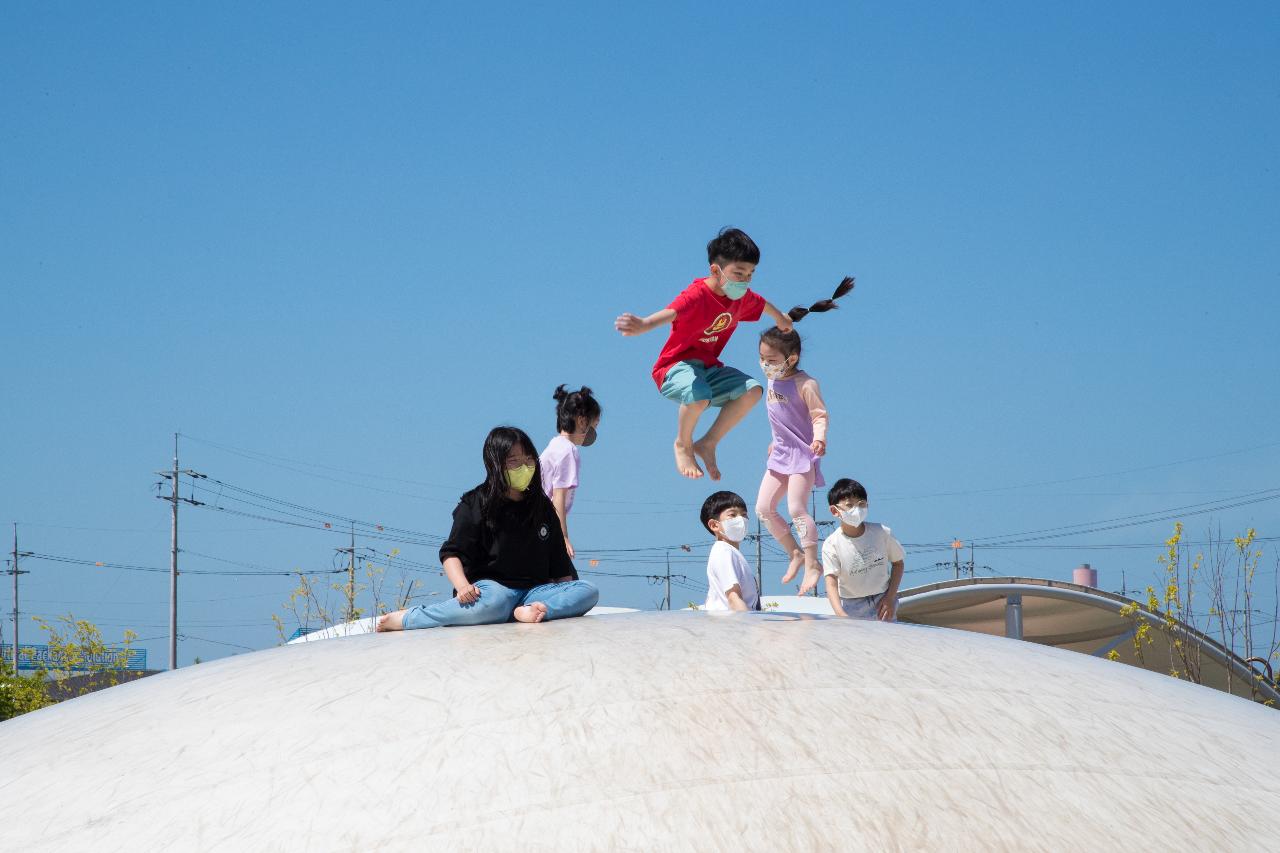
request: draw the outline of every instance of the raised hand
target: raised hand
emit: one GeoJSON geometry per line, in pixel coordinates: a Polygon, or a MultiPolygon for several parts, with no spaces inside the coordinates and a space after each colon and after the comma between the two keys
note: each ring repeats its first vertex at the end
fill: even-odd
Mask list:
{"type": "Polygon", "coordinates": [[[632,336],[641,334],[648,330],[643,319],[631,313],[624,313],[615,320],[615,329],[625,336],[632,336]]]}

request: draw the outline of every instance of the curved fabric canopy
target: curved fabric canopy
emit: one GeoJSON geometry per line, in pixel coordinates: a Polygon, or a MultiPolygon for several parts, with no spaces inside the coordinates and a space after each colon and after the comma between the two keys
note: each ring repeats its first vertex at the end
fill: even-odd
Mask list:
{"type": "Polygon", "coordinates": [[[1114,651],[1122,662],[1168,675],[1175,669],[1182,677],[1235,695],[1280,703],[1280,694],[1265,679],[1258,677],[1240,657],[1226,650],[1220,642],[1180,622],[1168,631],[1160,629],[1164,619],[1141,610],[1127,617],[1120,611],[1132,601],[1117,594],[1075,584],[1043,579],[1011,577],[960,579],[909,589],[902,593],[899,606],[899,620],[1007,637],[1018,628],[1015,623],[1020,620],[1020,639],[1103,658],[1114,651]],[[1140,619],[1152,625],[1151,642],[1143,644],[1140,658],[1132,640],[1140,619]],[[1172,640],[1182,640],[1181,651],[1172,640]]]}

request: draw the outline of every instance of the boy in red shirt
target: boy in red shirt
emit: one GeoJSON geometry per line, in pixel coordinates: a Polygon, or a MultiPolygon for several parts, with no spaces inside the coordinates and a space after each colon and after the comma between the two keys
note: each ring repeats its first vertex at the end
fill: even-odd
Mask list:
{"type": "Polygon", "coordinates": [[[626,312],[615,321],[615,327],[625,336],[639,335],[671,322],[672,329],[651,374],[662,395],[679,403],[678,431],[674,446],[676,466],[681,475],[694,479],[704,476],[695,456],[701,458],[712,480],[721,479],[716,460],[716,445],[762,396],[762,385],[737,369],[724,365],[718,358],[739,322],[755,322],[765,313],[784,331],[791,329],[793,320],[748,287],[760,258],[760,249],[742,230],[726,228],[707,245],[710,275],[693,281],[667,308],[643,318],[626,312]],[[695,442],[692,437],[698,418],[709,405],[721,408],[707,434],[695,442]]]}

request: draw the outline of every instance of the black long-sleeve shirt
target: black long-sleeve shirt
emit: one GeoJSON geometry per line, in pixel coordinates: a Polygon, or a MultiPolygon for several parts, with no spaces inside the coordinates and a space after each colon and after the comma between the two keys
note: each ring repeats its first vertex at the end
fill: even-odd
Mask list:
{"type": "Polygon", "coordinates": [[[528,588],[567,576],[577,579],[577,573],[567,553],[563,533],[553,505],[539,494],[518,502],[504,501],[494,509],[492,523],[487,523],[482,514],[482,498],[478,488],[465,493],[453,513],[453,527],[439,554],[441,561],[453,556],[461,560],[467,579],[473,583],[482,579],[492,579],[505,586],[516,588],[528,588]]]}

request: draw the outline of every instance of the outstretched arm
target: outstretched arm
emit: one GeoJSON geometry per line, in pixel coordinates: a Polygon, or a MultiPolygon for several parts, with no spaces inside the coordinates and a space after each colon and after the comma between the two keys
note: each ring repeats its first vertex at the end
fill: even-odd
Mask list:
{"type": "Polygon", "coordinates": [[[625,336],[636,336],[672,322],[676,317],[676,311],[671,308],[666,308],[642,318],[630,313],[624,313],[615,320],[615,328],[625,336]]]}
{"type": "Polygon", "coordinates": [[[784,331],[790,331],[793,326],[791,318],[766,300],[763,311],[774,321],[778,328],[784,331]]]}

